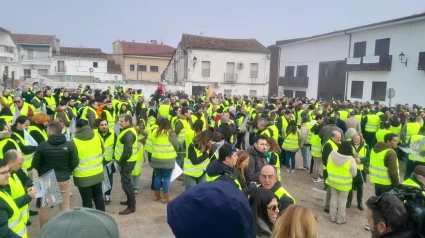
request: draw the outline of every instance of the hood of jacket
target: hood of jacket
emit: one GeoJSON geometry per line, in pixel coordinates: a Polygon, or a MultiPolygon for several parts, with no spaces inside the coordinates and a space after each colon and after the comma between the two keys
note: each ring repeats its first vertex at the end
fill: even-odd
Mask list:
{"type": "Polygon", "coordinates": [[[56,145],[64,144],[66,142],[66,138],[64,134],[54,134],[49,136],[47,141],[49,144],[56,145]]]}
{"type": "Polygon", "coordinates": [[[352,156],[348,156],[344,155],[341,154],[336,151],[332,151],[330,154],[331,157],[333,162],[337,165],[339,166],[342,165],[353,158],[352,156]]]}
{"type": "Polygon", "coordinates": [[[390,122],[391,126],[396,127],[400,126],[401,122],[397,120],[390,120],[390,122]]]}
{"type": "Polygon", "coordinates": [[[261,235],[265,237],[267,237],[271,236],[272,232],[271,230],[263,219],[259,218],[257,220],[257,235],[261,235]]]}
{"type": "Polygon", "coordinates": [[[256,158],[261,157],[266,158],[266,155],[265,154],[260,152],[256,150],[254,145],[250,146],[247,148],[247,152],[250,153],[248,154],[256,158]]]}
{"type": "Polygon", "coordinates": [[[80,128],[80,130],[75,134],[75,138],[82,140],[90,140],[94,137],[94,133],[92,129],[91,129],[89,125],[87,125],[80,128]]]}
{"type": "Polygon", "coordinates": [[[223,174],[224,173],[234,174],[234,169],[228,166],[222,162],[218,160],[213,160],[207,167],[206,171],[209,176],[211,177],[223,174]]]}
{"type": "Polygon", "coordinates": [[[391,145],[386,144],[388,143],[381,142],[377,142],[379,143],[376,143],[373,149],[374,152],[377,153],[381,152],[388,149],[392,149],[391,145]]]}

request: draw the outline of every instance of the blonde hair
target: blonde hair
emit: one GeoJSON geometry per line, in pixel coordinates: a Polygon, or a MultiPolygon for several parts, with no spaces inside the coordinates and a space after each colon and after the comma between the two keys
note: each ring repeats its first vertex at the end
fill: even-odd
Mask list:
{"type": "Polygon", "coordinates": [[[238,159],[236,163],[235,168],[237,171],[246,182],[245,174],[244,176],[244,171],[241,167],[242,162],[243,162],[248,159],[249,159],[249,155],[246,151],[242,150],[238,150],[237,153],[238,159]]]}
{"type": "Polygon", "coordinates": [[[306,208],[302,206],[298,205],[290,205],[285,211],[281,217],[277,220],[274,226],[273,232],[271,238],[318,238],[317,229],[317,224],[316,219],[312,212],[306,208]]]}

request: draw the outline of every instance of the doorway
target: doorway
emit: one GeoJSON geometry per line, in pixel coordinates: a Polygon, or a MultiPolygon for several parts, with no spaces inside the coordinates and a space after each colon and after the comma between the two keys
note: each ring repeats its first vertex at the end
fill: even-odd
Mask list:
{"type": "Polygon", "coordinates": [[[192,96],[194,95],[196,96],[200,96],[198,95],[202,96],[204,95],[205,87],[206,86],[192,86],[192,96]]]}
{"type": "Polygon", "coordinates": [[[318,91],[317,96],[326,100],[331,100],[332,98],[336,100],[344,100],[345,88],[346,72],[345,61],[332,61],[330,62],[320,62],[319,65],[318,91]]]}

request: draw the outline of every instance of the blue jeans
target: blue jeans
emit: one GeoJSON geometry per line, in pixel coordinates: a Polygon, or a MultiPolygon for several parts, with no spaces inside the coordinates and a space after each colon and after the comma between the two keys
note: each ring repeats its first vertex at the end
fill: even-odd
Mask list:
{"type": "Polygon", "coordinates": [[[286,158],[285,162],[287,169],[290,169],[290,161],[291,163],[291,169],[295,169],[295,155],[296,153],[294,152],[286,151],[286,158]]]}
{"type": "Polygon", "coordinates": [[[154,172],[154,191],[159,192],[161,187],[161,182],[163,182],[162,186],[163,188],[163,192],[164,194],[168,194],[169,193],[170,185],[170,180],[173,169],[156,169],[155,167],[154,172]]]}
{"type": "Polygon", "coordinates": [[[186,189],[186,190],[195,186],[200,183],[205,182],[206,182],[206,172],[205,174],[198,178],[192,177],[185,174],[184,177],[184,181],[186,189]]]}
{"type": "Polygon", "coordinates": [[[310,168],[311,161],[310,146],[304,145],[305,146],[301,147],[301,152],[303,160],[303,167],[306,168],[310,168]]]}

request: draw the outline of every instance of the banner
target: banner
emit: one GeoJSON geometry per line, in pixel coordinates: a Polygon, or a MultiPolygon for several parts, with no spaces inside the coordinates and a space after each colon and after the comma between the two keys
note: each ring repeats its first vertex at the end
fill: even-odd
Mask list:
{"type": "Polygon", "coordinates": [[[37,180],[33,182],[33,186],[37,189],[36,198],[42,198],[41,201],[41,207],[50,207],[57,204],[62,203],[63,201],[56,177],[53,169],[52,169],[37,180]]]}

